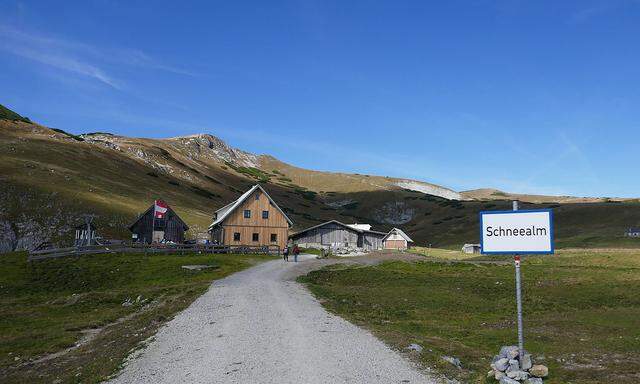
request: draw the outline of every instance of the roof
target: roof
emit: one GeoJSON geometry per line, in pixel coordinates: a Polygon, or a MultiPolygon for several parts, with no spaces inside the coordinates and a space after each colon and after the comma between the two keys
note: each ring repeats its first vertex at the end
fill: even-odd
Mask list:
{"type": "Polygon", "coordinates": [[[351,225],[345,224],[336,220],[329,220],[331,221],[324,222],[320,224],[310,227],[290,235],[291,238],[298,235],[320,227],[333,223],[346,228],[352,231],[359,233],[364,233],[362,234],[370,233],[383,235],[386,233],[376,231],[360,229],[351,225]]]}
{"type": "MultiPolygon", "coordinates": [[[[128,227],[129,230],[132,230],[132,227],[140,220],[151,211],[155,208],[153,203],[147,210],[136,218],[128,227]]],[[[170,206],[168,206],[168,211],[170,211],[175,217],[184,227],[185,231],[189,229],[188,225],[180,218],[170,206]]]]}
{"type": "Polygon", "coordinates": [[[255,191],[259,189],[285,218],[289,224],[289,225],[293,225],[293,223],[290,219],[284,212],[263,188],[258,183],[251,188],[245,192],[236,200],[215,211],[216,215],[216,219],[214,221],[209,227],[210,230],[215,226],[221,223],[236,209],[255,191]]]}
{"type": "Polygon", "coordinates": [[[413,242],[413,241],[405,232],[398,228],[393,228],[387,233],[383,239],[384,240],[389,236],[394,233],[398,234],[408,242],[413,242]]]}

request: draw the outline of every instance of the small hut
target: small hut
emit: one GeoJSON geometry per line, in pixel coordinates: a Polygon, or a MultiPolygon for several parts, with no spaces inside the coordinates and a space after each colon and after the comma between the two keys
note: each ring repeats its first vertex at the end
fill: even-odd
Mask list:
{"type": "Polygon", "coordinates": [[[398,228],[393,228],[384,236],[383,240],[384,249],[404,250],[408,249],[413,241],[405,232],[398,228]]]}
{"type": "Polygon", "coordinates": [[[477,254],[481,253],[481,245],[479,244],[464,244],[464,246],[462,248],[462,252],[468,254],[477,254]]]}
{"type": "Polygon", "coordinates": [[[147,243],[157,242],[163,242],[184,243],[184,234],[189,228],[186,224],[164,201],[157,200],[128,227],[132,234],[132,242],[139,242],[147,243]]]}

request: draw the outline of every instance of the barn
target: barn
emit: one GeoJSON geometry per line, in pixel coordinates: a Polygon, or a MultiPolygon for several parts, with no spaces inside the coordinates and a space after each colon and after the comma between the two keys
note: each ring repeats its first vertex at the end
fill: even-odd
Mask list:
{"type": "Polygon", "coordinates": [[[160,200],[157,200],[128,227],[132,234],[132,241],[145,243],[160,242],[184,243],[184,234],[189,228],[183,220],[164,202],[160,200]]]}
{"type": "Polygon", "coordinates": [[[385,235],[384,232],[371,231],[371,225],[363,224],[345,224],[336,220],[333,220],[302,230],[290,236],[293,242],[302,247],[317,248],[331,248],[336,249],[347,248],[369,250],[377,250],[382,248],[382,240],[385,235]]]}
{"type": "Polygon", "coordinates": [[[384,249],[404,250],[408,249],[413,241],[405,232],[398,228],[394,228],[384,236],[383,241],[384,249]]]}
{"type": "Polygon", "coordinates": [[[262,186],[257,184],[241,195],[238,199],[215,211],[212,223],[209,228],[213,244],[228,245],[257,246],[277,246],[282,249],[286,245],[290,228],[293,223],[265,190],[262,186]]]}

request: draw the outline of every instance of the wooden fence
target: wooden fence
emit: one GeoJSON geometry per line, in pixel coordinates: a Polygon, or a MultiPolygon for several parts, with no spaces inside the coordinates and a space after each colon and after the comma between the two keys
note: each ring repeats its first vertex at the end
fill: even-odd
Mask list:
{"type": "Polygon", "coordinates": [[[229,246],[194,244],[154,244],[150,245],[133,243],[134,244],[101,245],[85,246],[39,250],[30,252],[28,260],[33,261],[69,256],[76,256],[96,254],[123,253],[166,254],[183,254],[190,253],[213,254],[223,253],[252,254],[280,254],[280,248],[277,246],[229,246]]]}

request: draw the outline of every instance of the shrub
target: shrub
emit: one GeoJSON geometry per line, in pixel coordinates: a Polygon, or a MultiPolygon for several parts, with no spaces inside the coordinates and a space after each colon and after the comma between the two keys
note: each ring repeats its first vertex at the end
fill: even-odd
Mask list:
{"type": "Polygon", "coordinates": [[[54,131],[60,133],[72,138],[77,141],[85,141],[84,138],[81,137],[67,132],[61,129],[53,128],[51,129],[54,131]]]}

